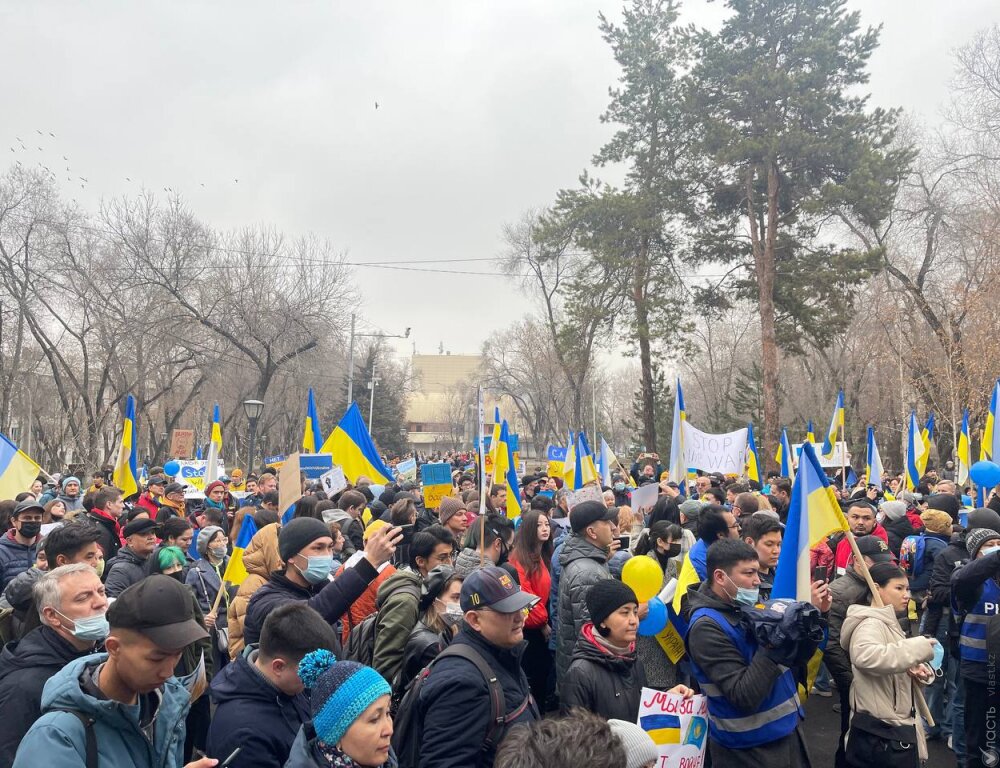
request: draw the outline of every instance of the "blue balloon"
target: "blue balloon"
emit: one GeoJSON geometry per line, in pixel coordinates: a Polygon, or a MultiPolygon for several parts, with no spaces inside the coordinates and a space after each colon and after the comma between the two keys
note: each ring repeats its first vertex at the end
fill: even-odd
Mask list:
{"type": "Polygon", "coordinates": [[[179,462],[175,460],[171,460],[164,464],[164,472],[167,476],[176,477],[180,472],[180,466],[179,462]]]}
{"type": "Polygon", "coordinates": [[[639,623],[638,634],[642,636],[651,636],[659,634],[666,627],[667,621],[667,614],[665,605],[659,597],[652,597],[648,603],[648,612],[646,617],[639,623]]]}
{"type": "Polygon", "coordinates": [[[994,486],[1000,483],[1000,465],[991,461],[979,461],[972,465],[970,469],[970,475],[973,481],[979,486],[989,488],[994,486]]]}

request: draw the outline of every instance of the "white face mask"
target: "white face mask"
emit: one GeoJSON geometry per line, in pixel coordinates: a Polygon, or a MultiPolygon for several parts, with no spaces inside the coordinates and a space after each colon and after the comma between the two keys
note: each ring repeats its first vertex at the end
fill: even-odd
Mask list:
{"type": "Polygon", "coordinates": [[[464,616],[464,612],[462,611],[459,603],[445,603],[438,598],[438,602],[442,604],[444,608],[440,613],[440,617],[445,624],[449,626],[455,626],[461,622],[464,616]]]}

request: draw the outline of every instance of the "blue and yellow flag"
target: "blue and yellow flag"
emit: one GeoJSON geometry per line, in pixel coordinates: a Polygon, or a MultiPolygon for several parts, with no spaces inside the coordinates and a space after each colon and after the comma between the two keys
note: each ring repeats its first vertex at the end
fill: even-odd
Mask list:
{"type": "Polygon", "coordinates": [[[28,490],[39,474],[41,468],[8,438],[0,433],[0,499],[13,499],[20,493],[28,490]]]}
{"type": "Polygon", "coordinates": [[[969,413],[968,409],[964,409],[961,429],[958,442],[956,461],[956,479],[959,486],[963,486],[968,482],[970,469],[972,465],[971,457],[972,457],[969,421],[969,413]]]}
{"type": "Polygon", "coordinates": [[[489,453],[490,459],[487,472],[492,472],[494,478],[493,482],[496,483],[496,469],[497,453],[501,429],[501,421],[499,407],[495,405],[493,429],[489,453]]]}
{"type": "Polygon", "coordinates": [[[911,411],[909,422],[906,449],[906,468],[904,482],[906,490],[914,491],[920,481],[921,473],[919,469],[919,463],[924,453],[924,445],[916,419],[915,411],[911,411]]]}
{"type": "Polygon", "coordinates": [[[126,402],[122,436],[113,473],[113,483],[122,493],[126,498],[139,492],[138,479],[135,416],[135,398],[129,393],[126,402]]]}
{"type": "Polygon", "coordinates": [[[352,402],[340,422],[320,448],[319,453],[331,453],[334,464],[341,466],[348,481],[355,484],[361,475],[370,478],[375,484],[387,485],[392,483],[393,474],[383,462],[365,425],[358,406],[356,402],[352,402]]]}
{"type": "Polygon", "coordinates": [[[781,436],[778,449],[775,456],[775,460],[779,465],[781,476],[793,479],[794,477],[793,459],[792,452],[788,437],[786,428],[782,428],[781,436]]]}
{"type": "Polygon", "coordinates": [[[837,399],[833,415],[823,443],[822,452],[823,457],[829,460],[833,458],[835,447],[838,441],[838,432],[842,434],[844,429],[845,422],[844,407],[844,392],[840,389],[837,399]]]}
{"type": "Polygon", "coordinates": [[[866,482],[868,484],[875,485],[879,490],[883,490],[883,476],[884,470],[875,440],[874,427],[869,426],[867,432],[866,482]]]}
{"type": "Polygon", "coordinates": [[[520,517],[521,509],[518,478],[509,441],[508,423],[504,420],[501,427],[497,448],[494,478],[494,483],[506,486],[506,507],[507,517],[512,520],[520,517]]]}
{"type": "Polygon", "coordinates": [[[786,598],[807,602],[811,601],[810,549],[826,539],[831,533],[848,530],[847,522],[828,479],[819,463],[813,445],[806,443],[802,448],[798,472],[794,480],[785,531],[774,580],[771,599],[786,598]]]}
{"type": "Polygon", "coordinates": [[[220,413],[219,405],[216,403],[213,410],[213,416],[212,420],[210,444],[216,445],[216,458],[221,457],[223,444],[222,439],[220,413]]]}
{"type": "Polygon", "coordinates": [[[995,462],[1000,462],[1000,425],[997,424],[1000,417],[1000,379],[995,384],[991,397],[981,447],[981,460],[989,459],[995,462]]]}
{"type": "MultiPolygon", "coordinates": [[[[688,474],[688,468],[684,453],[683,424],[686,420],[686,412],[681,382],[677,377],[675,391],[675,399],[672,424],[670,455],[668,470],[668,477],[670,481],[678,483],[686,495],[687,489],[686,483],[688,474]]],[[[652,446],[646,450],[653,450],[652,446]]]]}
{"type": "Polygon", "coordinates": [[[752,423],[748,423],[747,434],[747,453],[746,470],[748,479],[760,483],[760,465],[752,423]]]}
{"type": "Polygon", "coordinates": [[[308,392],[307,411],[302,442],[302,452],[309,454],[315,454],[323,443],[313,389],[309,388],[308,392]]]}
{"type": "Polygon", "coordinates": [[[579,465],[581,471],[578,480],[582,486],[592,482],[600,483],[601,477],[597,470],[592,452],[586,437],[584,430],[581,430],[578,437],[579,443],[579,449],[577,453],[579,465]]]}
{"type": "Polygon", "coordinates": [[[930,455],[931,443],[934,437],[935,425],[935,413],[931,411],[924,427],[921,432],[921,441],[923,445],[923,452],[917,466],[919,475],[924,476],[930,455]]]}
{"type": "Polygon", "coordinates": [[[577,461],[576,438],[574,433],[570,430],[567,446],[566,454],[563,463],[563,471],[564,487],[574,491],[583,485],[576,485],[578,460],[577,461]]]}
{"type": "Polygon", "coordinates": [[[815,444],[816,440],[814,430],[813,421],[809,420],[807,423],[807,428],[805,437],[804,442],[807,442],[815,444]]]}
{"type": "Polygon", "coordinates": [[[244,552],[258,530],[256,523],[252,515],[248,513],[243,518],[237,538],[233,545],[233,550],[228,564],[223,576],[223,580],[234,585],[240,585],[248,575],[243,559],[244,552]]]}
{"type": "Polygon", "coordinates": [[[658,714],[643,715],[640,719],[639,724],[656,745],[681,744],[680,720],[678,715],[658,714]]]}

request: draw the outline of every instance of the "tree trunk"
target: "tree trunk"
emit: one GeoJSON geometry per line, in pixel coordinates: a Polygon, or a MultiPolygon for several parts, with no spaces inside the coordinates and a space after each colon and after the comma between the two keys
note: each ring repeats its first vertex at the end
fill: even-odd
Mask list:
{"type": "Polygon", "coordinates": [[[779,182],[776,165],[773,160],[766,160],[767,188],[766,232],[762,233],[757,223],[757,214],[754,209],[754,167],[748,169],[746,181],[747,204],[755,271],[759,297],[759,314],[761,329],[761,357],[763,392],[763,437],[764,465],[769,469],[776,468],[774,460],[779,440],[779,406],[778,401],[779,371],[774,294],[776,271],[775,253],[777,232],[777,203],[779,182]]]}
{"type": "Polygon", "coordinates": [[[645,293],[645,278],[647,274],[648,254],[649,246],[648,239],[644,238],[639,257],[641,261],[633,273],[632,300],[634,305],[641,374],[642,426],[643,438],[647,451],[658,451],[654,405],[654,388],[651,355],[649,316],[645,293]]]}

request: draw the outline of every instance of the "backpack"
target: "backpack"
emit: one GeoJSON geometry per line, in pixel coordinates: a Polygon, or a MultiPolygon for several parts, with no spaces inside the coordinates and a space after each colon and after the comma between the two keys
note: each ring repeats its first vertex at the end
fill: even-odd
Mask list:
{"type": "Polygon", "coordinates": [[[54,712],[66,712],[73,715],[79,719],[85,730],[85,764],[86,768],[98,768],[99,764],[98,750],[95,729],[94,730],[95,719],[91,716],[77,710],[67,709],[53,709],[54,712]]]}
{"type": "Polygon", "coordinates": [[[945,542],[935,537],[929,537],[922,535],[910,535],[905,538],[901,544],[899,562],[900,566],[908,576],[911,590],[915,592],[928,589],[933,563],[936,556],[946,546],[945,542]]]}
{"type": "MultiPolygon", "coordinates": [[[[343,653],[345,659],[355,661],[367,666],[373,666],[375,644],[378,621],[383,611],[379,609],[368,616],[350,629],[343,653]]],[[[421,588],[409,582],[400,587],[400,591],[412,596],[419,602],[421,588]]]]}
{"type": "Polygon", "coordinates": [[[497,745],[507,724],[519,717],[527,708],[534,706],[530,692],[522,704],[510,714],[506,716],[506,703],[502,687],[496,675],[482,656],[473,647],[463,644],[453,644],[446,648],[412,680],[402,697],[394,718],[391,744],[397,758],[399,768],[418,768],[423,726],[419,703],[420,693],[434,665],[444,657],[460,657],[472,663],[487,682],[490,696],[491,718],[482,746],[482,753],[487,753],[497,745]]]}

